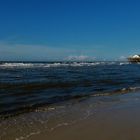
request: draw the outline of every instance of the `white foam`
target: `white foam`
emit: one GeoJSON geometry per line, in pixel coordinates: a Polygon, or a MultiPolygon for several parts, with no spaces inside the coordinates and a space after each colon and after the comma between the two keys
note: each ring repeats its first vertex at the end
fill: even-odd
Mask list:
{"type": "Polygon", "coordinates": [[[35,68],[33,67],[37,68],[41,68],[40,67],[44,68],[57,67],[68,67],[68,66],[72,67],[76,67],[89,66],[105,65],[117,65],[115,64],[123,65],[131,64],[128,62],[119,62],[121,63],[115,62],[68,62],[70,63],[66,62],[60,63],[61,62],[49,63],[7,63],[9,62],[0,64],[0,68],[35,68]]]}
{"type": "Polygon", "coordinates": [[[4,64],[0,64],[0,67],[33,67],[35,65],[31,63],[2,63],[4,64]]]}
{"type": "Polygon", "coordinates": [[[122,62],[118,65],[127,65],[131,63],[128,62],[122,62]]]}

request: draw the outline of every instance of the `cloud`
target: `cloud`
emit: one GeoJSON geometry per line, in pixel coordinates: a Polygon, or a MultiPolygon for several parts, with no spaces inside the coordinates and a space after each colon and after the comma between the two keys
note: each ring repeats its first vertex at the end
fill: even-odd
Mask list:
{"type": "MultiPolygon", "coordinates": [[[[53,61],[57,60],[72,61],[92,61],[96,59],[97,60],[103,60],[109,57],[109,59],[113,55],[107,54],[109,55],[106,55],[106,51],[105,53],[100,45],[99,48],[96,46],[88,47],[90,46],[83,47],[85,46],[78,46],[68,45],[61,47],[62,46],[57,46],[53,47],[45,45],[36,45],[22,44],[0,41],[0,61],[5,61],[3,60],[9,61],[7,60],[16,61],[48,61],[52,60],[53,61]]],[[[123,60],[125,59],[123,56],[119,59],[123,60]]],[[[117,55],[115,56],[112,57],[117,57],[118,57],[117,55]]],[[[126,54],[121,54],[124,55],[126,54]]]]}
{"type": "Polygon", "coordinates": [[[22,60],[29,61],[46,61],[53,60],[53,61],[57,60],[76,61],[91,61],[96,59],[97,60],[102,60],[106,58],[113,56],[111,54],[111,56],[107,54],[106,53],[103,48],[105,46],[99,46],[99,49],[97,45],[89,46],[79,46],[71,45],[55,46],[39,45],[35,44],[35,45],[24,44],[20,44],[12,42],[12,43],[10,42],[0,41],[0,60],[7,60],[18,61],[22,60]]]}
{"type": "MultiPolygon", "coordinates": [[[[65,60],[66,57],[68,61],[69,60],[73,60],[82,61],[92,59],[87,55],[80,55],[81,51],[77,50],[76,48],[60,47],[51,47],[44,45],[37,45],[19,44],[12,44],[4,42],[0,42],[0,60],[15,60],[13,61],[22,60],[30,60],[39,61],[56,60],[65,60]]],[[[88,52],[87,53],[88,55],[88,52]]]]}
{"type": "Polygon", "coordinates": [[[122,61],[128,60],[127,59],[127,57],[125,56],[120,56],[119,60],[122,61]]]}
{"type": "Polygon", "coordinates": [[[81,55],[77,56],[75,55],[71,55],[66,58],[65,59],[65,60],[70,61],[87,61],[94,60],[96,58],[94,57],[90,57],[86,55],[81,55]]]}

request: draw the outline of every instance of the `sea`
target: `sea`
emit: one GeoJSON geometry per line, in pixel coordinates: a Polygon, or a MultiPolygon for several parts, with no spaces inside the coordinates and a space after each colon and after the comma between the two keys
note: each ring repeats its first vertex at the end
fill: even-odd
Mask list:
{"type": "Polygon", "coordinates": [[[45,106],[78,98],[92,96],[102,96],[116,94],[126,93],[132,90],[140,90],[140,64],[132,64],[128,62],[116,62],[110,61],[108,62],[1,62],[0,65],[0,118],[6,118],[11,116],[29,112],[33,111],[39,107],[45,106]]]}
{"type": "MultiPolygon", "coordinates": [[[[0,62],[0,125],[1,131],[0,133],[1,139],[14,139],[18,140],[23,138],[23,136],[26,138],[35,133],[39,133],[37,129],[34,133],[35,125],[33,131],[30,127],[36,122],[41,123],[41,121],[46,124],[50,115],[42,114],[41,116],[37,115],[30,115],[34,112],[46,112],[50,110],[52,115],[52,110],[56,110],[54,114],[54,116],[59,116],[60,113],[62,118],[62,115],[72,108],[75,102],[81,102],[87,99],[93,98],[92,104],[94,103],[94,99],[100,97],[101,101],[116,100],[118,95],[125,94],[132,92],[140,91],[140,63],[133,64],[126,61],[121,62],[119,61],[107,61],[85,62],[55,62],[0,62]],[[17,133],[20,125],[22,131],[24,128],[24,133],[21,132],[17,133]],[[28,127],[28,132],[25,132],[25,123],[28,127]],[[4,128],[8,131],[3,130],[2,132],[2,128],[4,128]],[[107,100],[103,100],[108,96],[107,100]],[[61,108],[56,109],[59,106],[61,108]],[[14,130],[14,125],[15,127],[15,133],[14,130]],[[19,119],[20,115],[22,117],[19,119]],[[9,131],[6,129],[11,129],[9,131]],[[7,137],[10,136],[10,138],[7,137]]],[[[87,111],[87,107],[83,112],[87,111]]],[[[79,110],[79,107],[76,108],[79,110]]],[[[74,114],[76,114],[76,110],[74,114]]],[[[62,124],[66,124],[64,122],[62,124]]]]}

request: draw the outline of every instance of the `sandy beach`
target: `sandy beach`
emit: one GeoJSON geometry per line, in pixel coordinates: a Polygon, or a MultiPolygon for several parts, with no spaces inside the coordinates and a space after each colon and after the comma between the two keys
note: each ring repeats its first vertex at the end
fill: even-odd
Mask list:
{"type": "Polygon", "coordinates": [[[30,140],[39,140],[37,139],[45,140],[47,139],[50,140],[98,140],[139,140],[140,138],[140,110],[139,111],[140,104],[138,100],[139,100],[139,93],[132,93],[130,94],[134,94],[132,99],[129,98],[129,95],[123,95],[123,98],[125,98],[125,103],[123,102],[118,104],[114,103],[116,104],[114,106],[110,106],[112,103],[109,106],[101,108],[101,110],[99,110],[98,109],[96,113],[81,121],[71,125],[67,125],[57,128],[50,132],[45,132],[35,136],[31,137],[30,140]]]}
{"type": "Polygon", "coordinates": [[[64,140],[104,140],[140,140],[140,110],[139,111],[140,103],[140,93],[138,92],[136,93],[131,93],[119,95],[115,95],[102,97],[96,97],[85,99],[81,99],[77,102],[78,101],[71,101],[64,107],[62,102],[59,106],[50,108],[45,111],[45,109],[30,113],[7,119],[1,123],[0,127],[1,131],[1,140],[25,140],[23,139],[32,140],[64,140]]]}

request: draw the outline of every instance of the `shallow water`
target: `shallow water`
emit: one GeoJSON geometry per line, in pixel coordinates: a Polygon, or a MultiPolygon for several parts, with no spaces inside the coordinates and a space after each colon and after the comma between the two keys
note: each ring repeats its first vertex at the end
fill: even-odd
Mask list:
{"type": "Polygon", "coordinates": [[[34,62],[12,62],[14,63],[8,62],[1,62],[0,65],[0,118],[7,118],[7,117],[24,113],[31,112],[41,107],[45,106],[49,106],[53,104],[75,99],[84,98],[91,96],[108,96],[114,94],[120,94],[140,90],[140,71],[139,73],[140,65],[138,64],[131,64],[127,62],[87,62],[83,63],[77,62],[45,62],[47,63],[41,62],[40,63],[34,62]]]}

